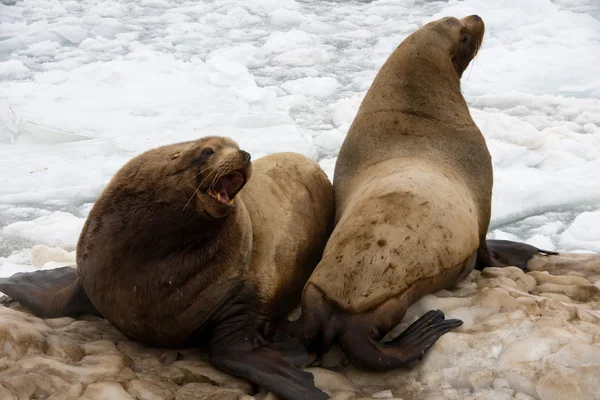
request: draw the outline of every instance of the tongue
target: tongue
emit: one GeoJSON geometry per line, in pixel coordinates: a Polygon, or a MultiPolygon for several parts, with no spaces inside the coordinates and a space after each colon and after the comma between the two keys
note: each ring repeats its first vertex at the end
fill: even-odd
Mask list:
{"type": "Polygon", "coordinates": [[[225,185],[220,185],[223,186],[221,189],[219,189],[220,198],[228,203],[230,200],[229,194],[225,185]]]}
{"type": "Polygon", "coordinates": [[[228,202],[232,199],[234,195],[244,182],[243,174],[237,173],[233,173],[235,174],[228,175],[219,179],[215,185],[215,189],[222,199],[228,202]]]}

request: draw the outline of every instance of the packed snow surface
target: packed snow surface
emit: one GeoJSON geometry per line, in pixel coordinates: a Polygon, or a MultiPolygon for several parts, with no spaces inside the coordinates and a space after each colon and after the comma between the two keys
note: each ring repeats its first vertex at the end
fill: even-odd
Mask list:
{"type": "MultiPolygon", "coordinates": [[[[337,344],[327,353],[308,368],[317,386],[331,395],[331,400],[403,399],[409,400],[598,400],[600,368],[600,258],[596,253],[538,258],[533,271],[526,273],[515,267],[487,269],[473,272],[453,288],[428,295],[412,305],[395,333],[402,331],[419,316],[433,308],[440,308],[450,317],[463,319],[463,325],[442,337],[412,368],[401,368],[385,372],[366,372],[348,364],[337,344]]],[[[278,400],[263,389],[258,392],[246,381],[229,376],[207,364],[207,354],[195,349],[149,348],[127,338],[105,320],[89,316],[82,321],[70,318],[42,319],[30,316],[19,303],[0,308],[0,398],[4,400],[31,398],[138,400],[163,399],[190,400],[278,400]]],[[[56,250],[39,245],[35,253],[38,260],[43,256],[62,257],[56,250]]]]}
{"type": "MultiPolygon", "coordinates": [[[[116,1],[0,0],[0,253],[0,277],[29,270],[73,264],[77,236],[94,201],[119,167],[136,154],[160,145],[212,135],[230,135],[255,159],[274,152],[295,150],[317,160],[332,179],[336,155],[364,95],[383,62],[403,38],[427,22],[445,16],[481,15],[486,24],[485,40],[478,55],[462,76],[462,89],[492,154],[495,174],[490,237],[521,240],[550,250],[600,253],[600,3],[596,0],[469,0],[462,1],[388,0],[370,1],[217,0],[213,1],[157,0],[116,1]]],[[[558,352],[560,339],[541,335],[530,343],[524,341],[532,328],[523,323],[520,338],[498,361],[538,362],[552,352],[555,362],[571,362],[571,352],[558,352]]],[[[505,388],[538,397],[518,371],[497,381],[484,375],[458,382],[465,387],[500,392],[505,388]]],[[[441,375],[430,379],[456,381],[457,377],[441,375]]],[[[382,387],[379,399],[388,397],[387,387],[382,387]]],[[[587,345],[577,345],[577,352],[587,353],[587,345]]],[[[545,393],[553,394],[551,384],[545,393]]]]}

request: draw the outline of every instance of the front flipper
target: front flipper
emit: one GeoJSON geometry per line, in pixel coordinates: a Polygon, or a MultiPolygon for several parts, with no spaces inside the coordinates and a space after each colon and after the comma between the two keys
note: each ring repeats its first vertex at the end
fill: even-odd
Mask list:
{"type": "Polygon", "coordinates": [[[397,338],[385,343],[378,342],[368,335],[368,331],[361,327],[346,329],[342,335],[340,341],[345,353],[353,364],[369,370],[387,370],[408,365],[421,358],[426,351],[444,334],[460,326],[463,322],[457,319],[446,320],[442,310],[432,310],[425,314],[412,324],[401,334],[397,338]]]}
{"type": "Polygon", "coordinates": [[[259,334],[256,336],[240,335],[234,339],[230,337],[226,342],[213,341],[210,352],[210,361],[217,367],[226,372],[238,377],[246,379],[272,392],[283,400],[324,400],[330,397],[315,386],[312,374],[294,366],[292,363],[299,364],[307,359],[306,352],[300,342],[284,335],[275,334],[273,343],[267,341],[259,334]]]}
{"type": "Polygon", "coordinates": [[[307,362],[309,359],[306,349],[298,340],[293,338],[282,332],[276,331],[271,340],[272,343],[268,345],[269,348],[279,353],[285,361],[294,366],[298,366],[307,362]]]}
{"type": "Polygon", "coordinates": [[[47,318],[53,318],[66,316],[75,317],[84,314],[100,315],[89,299],[83,287],[76,268],[68,267],[59,268],[25,273],[18,273],[6,278],[0,278],[0,291],[31,310],[36,316],[47,318]]]}
{"type": "Polygon", "coordinates": [[[477,257],[478,257],[475,269],[482,270],[487,267],[498,267],[515,266],[523,270],[525,270],[529,261],[537,254],[548,255],[556,255],[560,253],[544,250],[524,243],[505,240],[486,240],[485,245],[480,247],[477,257]]]}

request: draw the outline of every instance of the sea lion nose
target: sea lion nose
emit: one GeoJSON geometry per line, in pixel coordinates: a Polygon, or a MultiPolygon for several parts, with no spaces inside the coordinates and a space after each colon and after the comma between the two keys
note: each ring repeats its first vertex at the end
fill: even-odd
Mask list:
{"type": "Polygon", "coordinates": [[[485,29],[485,25],[483,19],[478,15],[474,14],[466,17],[462,19],[462,22],[470,29],[474,29],[476,34],[478,32],[477,31],[481,30],[481,35],[485,29]]]}
{"type": "Polygon", "coordinates": [[[245,163],[247,164],[249,163],[251,159],[251,155],[247,152],[243,150],[240,150],[240,153],[243,157],[245,163]]]}

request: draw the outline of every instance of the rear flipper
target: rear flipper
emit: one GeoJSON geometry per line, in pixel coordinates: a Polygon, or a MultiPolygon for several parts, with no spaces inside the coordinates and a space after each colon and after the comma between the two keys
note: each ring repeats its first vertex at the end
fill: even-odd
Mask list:
{"type": "Polygon", "coordinates": [[[7,278],[0,278],[0,291],[31,310],[35,315],[45,318],[53,318],[66,316],[74,318],[83,314],[100,315],[86,294],[76,268],[68,267],[15,274],[7,278]]]}
{"type": "Polygon", "coordinates": [[[214,339],[210,351],[210,361],[218,368],[235,376],[246,379],[272,392],[283,400],[324,400],[330,397],[314,385],[313,375],[294,366],[304,362],[308,359],[305,349],[298,341],[278,332],[273,337],[273,342],[266,341],[259,333],[252,337],[243,334],[239,337],[228,337],[226,343],[214,339]]]}
{"type": "Polygon", "coordinates": [[[369,337],[367,329],[356,328],[358,329],[347,328],[340,338],[340,342],[345,353],[353,364],[368,370],[386,370],[408,365],[421,358],[426,351],[444,334],[462,325],[463,321],[455,319],[447,320],[441,310],[432,311],[425,314],[411,325],[400,335],[392,341],[385,343],[380,343],[369,337]]]}
{"type": "Polygon", "coordinates": [[[481,270],[487,267],[500,267],[515,266],[525,271],[529,262],[535,254],[548,255],[556,255],[560,253],[545,250],[523,243],[504,240],[486,240],[478,250],[477,255],[477,261],[474,269],[481,270]]]}

